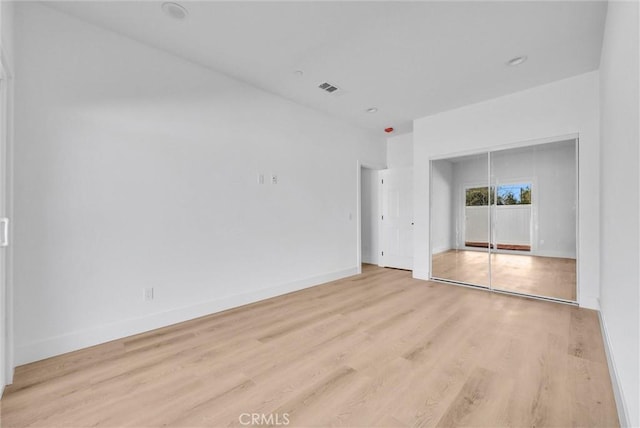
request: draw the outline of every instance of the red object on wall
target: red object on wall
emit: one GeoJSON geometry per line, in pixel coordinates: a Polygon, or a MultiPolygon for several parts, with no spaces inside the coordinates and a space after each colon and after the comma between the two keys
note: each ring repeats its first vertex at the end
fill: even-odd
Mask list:
{"type": "Polygon", "coordinates": [[[392,127],[388,127],[387,129],[386,127],[384,131],[387,133],[390,133],[394,131],[394,128],[392,127]]]}

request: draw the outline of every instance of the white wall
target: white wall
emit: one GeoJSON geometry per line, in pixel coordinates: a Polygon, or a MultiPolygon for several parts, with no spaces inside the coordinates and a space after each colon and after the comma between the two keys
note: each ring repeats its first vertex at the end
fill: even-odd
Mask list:
{"type": "Polygon", "coordinates": [[[16,362],[23,363],[357,273],[357,160],[367,164],[385,164],[385,140],[316,112],[120,36],[79,21],[36,3],[16,4],[16,44],[15,262],[16,362]],[[278,184],[258,184],[258,173],[278,174],[278,184]],[[155,287],[155,300],[143,302],[143,288],[155,287]]]}
{"type": "Polygon", "coordinates": [[[565,141],[518,150],[501,151],[492,154],[492,175],[497,183],[517,182],[524,178],[533,179],[532,198],[532,214],[533,231],[532,254],[542,256],[572,258],[576,258],[576,210],[577,206],[576,177],[576,147],[574,141],[565,141]]]}
{"type": "Polygon", "coordinates": [[[13,55],[13,47],[14,5],[14,1],[2,1],[0,4],[0,34],[3,54],[5,55],[5,59],[12,65],[13,55]]]}
{"type": "MultiPolygon", "coordinates": [[[[2,116],[0,143],[0,171],[2,175],[0,179],[0,217],[12,218],[11,190],[12,184],[12,147],[13,83],[12,79],[13,71],[13,2],[2,1],[0,5],[0,46],[3,75],[2,90],[3,95],[1,112],[2,116]]],[[[11,263],[12,251],[11,247],[0,248],[0,302],[0,397],[5,385],[12,382],[13,374],[13,353],[12,298],[11,263]]],[[[9,224],[9,235],[12,236],[11,229],[9,224]]]]}
{"type": "MultiPolygon", "coordinates": [[[[533,185],[532,192],[532,219],[534,226],[532,233],[532,254],[540,256],[576,258],[576,219],[575,215],[576,197],[576,178],[575,144],[572,140],[528,148],[502,151],[492,153],[492,180],[496,183],[509,183],[530,181],[533,185]]],[[[487,185],[487,156],[474,157],[453,163],[453,175],[455,194],[454,198],[455,215],[459,232],[456,244],[458,248],[464,248],[464,187],[472,185],[487,185]]],[[[497,221],[497,230],[501,229],[497,221]]]]}
{"type": "Polygon", "coordinates": [[[465,156],[463,160],[459,160],[452,162],[452,181],[451,185],[452,213],[453,217],[452,224],[454,231],[454,240],[451,248],[465,248],[465,241],[486,242],[489,231],[489,215],[488,210],[477,207],[470,207],[469,212],[465,212],[464,201],[464,188],[469,187],[486,186],[488,178],[488,153],[471,156],[465,156]],[[469,222],[470,228],[473,232],[467,234],[465,221],[469,222]],[[465,219],[465,214],[470,214],[469,218],[465,219]]]}
{"type": "Polygon", "coordinates": [[[413,133],[407,133],[387,138],[387,168],[400,168],[413,166],[413,133]]]}
{"type": "Polygon", "coordinates": [[[362,251],[361,255],[363,263],[378,264],[379,248],[379,229],[380,207],[379,193],[380,191],[378,170],[366,168],[361,168],[361,223],[362,251]]]}
{"type": "Polygon", "coordinates": [[[477,151],[494,147],[564,135],[579,133],[580,138],[579,181],[580,203],[580,235],[578,271],[580,285],[579,292],[579,302],[582,306],[594,308],[598,306],[599,286],[598,282],[599,274],[599,142],[598,71],[585,74],[469,106],[414,120],[414,186],[415,206],[414,277],[425,279],[429,277],[428,267],[429,223],[428,201],[429,183],[429,159],[434,156],[477,151]]]}
{"type": "Polygon", "coordinates": [[[600,210],[601,230],[600,275],[601,311],[616,376],[613,382],[622,422],[630,426],[640,427],[640,317],[639,313],[640,303],[639,196],[638,187],[633,187],[640,183],[639,162],[639,77],[639,7],[637,2],[609,1],[600,68],[601,130],[601,201],[600,210]]]}
{"type": "Polygon", "coordinates": [[[454,247],[455,243],[454,233],[455,225],[455,217],[453,196],[455,192],[454,188],[453,171],[454,167],[452,163],[446,160],[438,160],[433,162],[432,177],[432,206],[431,210],[433,217],[433,233],[432,242],[434,254],[448,250],[454,247]]]}

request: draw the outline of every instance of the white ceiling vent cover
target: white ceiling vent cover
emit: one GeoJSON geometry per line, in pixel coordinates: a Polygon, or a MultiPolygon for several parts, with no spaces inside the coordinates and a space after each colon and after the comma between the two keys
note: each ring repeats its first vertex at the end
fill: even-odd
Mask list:
{"type": "Polygon", "coordinates": [[[321,83],[318,87],[324,91],[330,94],[332,94],[336,93],[339,89],[338,87],[334,85],[327,82],[321,83]]]}

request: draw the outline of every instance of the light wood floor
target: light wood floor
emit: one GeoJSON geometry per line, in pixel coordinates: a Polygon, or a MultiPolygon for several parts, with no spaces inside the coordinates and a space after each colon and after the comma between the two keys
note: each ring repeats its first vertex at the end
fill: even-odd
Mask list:
{"type": "MultiPolygon", "coordinates": [[[[576,302],[576,260],[567,258],[539,257],[521,254],[491,253],[491,284],[493,288],[541,296],[552,297],[576,302]]],[[[435,277],[485,286],[489,287],[489,257],[488,252],[460,250],[451,250],[433,255],[432,265],[433,275],[435,277]]]]}
{"type": "Polygon", "coordinates": [[[363,274],[181,324],[19,367],[14,380],[1,402],[2,427],[43,426],[56,427],[119,426],[240,426],[240,414],[253,413],[287,415],[291,426],[585,426],[604,427],[618,424],[597,314],[590,310],[412,279],[409,272],[366,266],[363,274]]]}

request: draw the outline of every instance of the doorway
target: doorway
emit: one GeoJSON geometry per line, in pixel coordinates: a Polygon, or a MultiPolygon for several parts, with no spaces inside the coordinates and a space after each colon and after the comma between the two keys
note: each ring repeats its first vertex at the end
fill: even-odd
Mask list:
{"type": "Polygon", "coordinates": [[[466,186],[463,193],[465,210],[464,237],[464,247],[481,248],[490,248],[526,252],[531,252],[532,232],[531,217],[532,209],[532,179],[523,182],[513,183],[502,183],[495,186],[466,186]],[[487,208],[495,203],[494,239],[495,245],[489,241],[489,213],[487,208]],[[498,229],[496,225],[502,226],[498,229]]]}
{"type": "Polygon", "coordinates": [[[360,244],[361,264],[379,265],[380,243],[379,219],[380,217],[380,199],[379,170],[365,166],[361,166],[359,171],[360,177],[360,225],[359,229],[361,238],[360,244]]]}
{"type": "Polygon", "coordinates": [[[413,169],[409,167],[388,169],[380,171],[381,203],[380,223],[381,237],[380,266],[408,270],[413,270],[413,169]]]}
{"type": "Polygon", "coordinates": [[[413,271],[413,169],[409,167],[386,169],[358,164],[358,260],[360,267],[363,263],[386,267],[413,271]]]}

